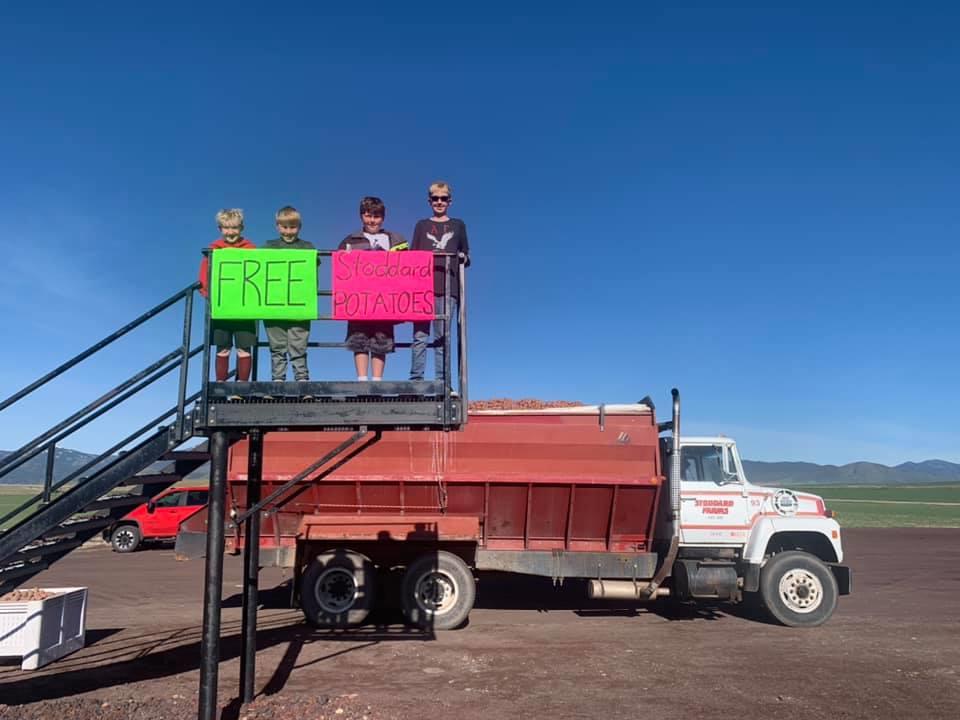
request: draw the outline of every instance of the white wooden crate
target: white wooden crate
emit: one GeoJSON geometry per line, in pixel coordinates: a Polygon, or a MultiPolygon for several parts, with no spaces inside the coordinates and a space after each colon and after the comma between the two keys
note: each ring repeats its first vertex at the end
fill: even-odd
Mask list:
{"type": "Polygon", "coordinates": [[[47,599],[24,602],[0,601],[0,656],[7,657],[13,656],[22,658],[21,669],[27,670],[39,668],[84,646],[87,593],[87,587],[75,588],[40,588],[47,593],[52,593],[47,599]]]}

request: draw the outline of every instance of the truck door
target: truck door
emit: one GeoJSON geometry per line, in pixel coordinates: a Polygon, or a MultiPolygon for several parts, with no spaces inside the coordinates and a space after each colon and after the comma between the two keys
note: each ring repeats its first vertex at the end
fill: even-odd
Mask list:
{"type": "Polygon", "coordinates": [[[149,527],[145,525],[144,537],[174,537],[177,533],[182,513],[181,508],[188,493],[180,491],[176,491],[156,499],[154,506],[154,512],[148,515],[149,521],[149,527]]]}
{"type": "Polygon", "coordinates": [[[747,537],[749,529],[748,509],[745,488],[728,448],[721,445],[684,445],[681,450],[681,524],[680,537],[682,543],[700,545],[741,545],[747,537]]]}

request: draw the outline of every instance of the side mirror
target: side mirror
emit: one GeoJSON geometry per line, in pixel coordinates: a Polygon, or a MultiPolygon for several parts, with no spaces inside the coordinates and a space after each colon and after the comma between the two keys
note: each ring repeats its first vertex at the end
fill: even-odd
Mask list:
{"type": "Polygon", "coordinates": [[[722,466],[723,484],[737,483],[739,480],[736,470],[736,466],[729,447],[723,445],[722,450],[722,466]]]}
{"type": "Polygon", "coordinates": [[[147,505],[146,510],[148,514],[151,514],[155,512],[156,506],[154,500],[150,499],[147,503],[147,505]]]}
{"type": "Polygon", "coordinates": [[[724,471],[723,474],[723,484],[729,484],[738,483],[739,479],[736,473],[724,471]]]}

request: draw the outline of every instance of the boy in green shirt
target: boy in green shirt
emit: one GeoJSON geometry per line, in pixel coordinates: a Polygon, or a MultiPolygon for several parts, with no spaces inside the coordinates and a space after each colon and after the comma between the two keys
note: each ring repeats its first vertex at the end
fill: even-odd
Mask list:
{"type": "MultiPolygon", "coordinates": [[[[305,381],[310,380],[306,356],[309,338],[310,320],[285,321],[279,320],[263,320],[270,347],[272,378],[273,382],[282,382],[286,380],[288,357],[296,381],[305,381]]],[[[268,241],[264,247],[268,249],[315,249],[313,244],[299,237],[301,226],[301,214],[292,206],[286,206],[277,211],[275,218],[279,237],[268,241]]]]}

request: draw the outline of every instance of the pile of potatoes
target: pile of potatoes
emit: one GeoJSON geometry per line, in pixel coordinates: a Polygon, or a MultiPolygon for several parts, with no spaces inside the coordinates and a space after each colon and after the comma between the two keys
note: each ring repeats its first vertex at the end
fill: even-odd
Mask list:
{"type": "Polygon", "coordinates": [[[36,588],[31,589],[20,589],[14,590],[0,597],[0,602],[28,602],[42,600],[51,597],[56,594],[36,588]]]}
{"type": "Polygon", "coordinates": [[[583,406],[583,402],[561,400],[549,401],[531,398],[526,398],[517,400],[505,398],[486,400],[476,400],[469,403],[469,411],[498,410],[534,410],[583,406]]]}

